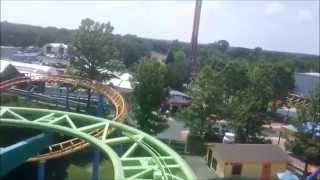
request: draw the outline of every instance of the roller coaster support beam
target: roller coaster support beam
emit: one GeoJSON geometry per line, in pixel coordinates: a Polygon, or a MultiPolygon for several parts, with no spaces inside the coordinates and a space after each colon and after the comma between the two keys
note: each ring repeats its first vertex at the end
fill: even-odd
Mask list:
{"type": "Polygon", "coordinates": [[[103,113],[105,109],[105,104],[104,106],[105,102],[104,97],[101,95],[99,95],[98,98],[98,104],[96,110],[96,116],[101,117],[103,117],[103,113]]]}
{"type": "MultiPolygon", "coordinates": [[[[192,170],[178,154],[162,142],[156,138],[139,130],[121,123],[93,116],[68,112],[44,109],[27,108],[19,107],[10,107],[0,106],[0,126],[7,126],[39,129],[45,131],[49,131],[61,134],[82,140],[99,149],[112,163],[114,180],[155,179],[159,177],[163,180],[195,180],[197,179],[192,170]],[[125,144],[124,149],[124,153],[118,153],[114,147],[120,144],[125,144]],[[122,137],[115,137],[108,132],[112,132],[122,130],[122,137]],[[92,134],[96,131],[102,132],[102,135],[92,134]]],[[[60,145],[63,146],[62,142],[60,145]]]]}
{"type": "Polygon", "coordinates": [[[35,155],[42,150],[46,148],[51,144],[53,143],[53,141],[52,134],[43,133],[28,139],[19,142],[10,146],[3,148],[0,149],[0,177],[4,176],[12,170],[17,167],[23,163],[29,158],[35,155]]]}
{"type": "Polygon", "coordinates": [[[70,92],[69,87],[66,87],[66,97],[65,102],[66,100],[65,105],[66,103],[65,108],[66,111],[70,111],[69,104],[69,90],[70,92]]]}
{"type": "Polygon", "coordinates": [[[44,180],[45,178],[45,167],[46,161],[44,160],[42,160],[38,162],[37,173],[37,180],[44,180]]]}
{"type": "MultiPolygon", "coordinates": [[[[97,148],[96,148],[93,155],[92,168],[91,180],[98,180],[99,178],[99,168],[101,156],[100,150],[97,148]]],[[[104,108],[104,97],[101,95],[99,95],[98,100],[98,105],[96,111],[96,116],[101,117],[103,116],[104,108]]]]}
{"type": "Polygon", "coordinates": [[[101,156],[100,150],[97,147],[94,151],[92,166],[92,169],[91,180],[98,180],[99,178],[99,168],[101,156]]]}

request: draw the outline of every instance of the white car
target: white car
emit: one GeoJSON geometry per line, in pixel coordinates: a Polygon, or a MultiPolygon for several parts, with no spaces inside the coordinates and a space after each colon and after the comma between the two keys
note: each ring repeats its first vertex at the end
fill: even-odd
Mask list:
{"type": "Polygon", "coordinates": [[[235,141],[235,134],[230,132],[226,132],[223,138],[223,143],[230,144],[230,143],[234,143],[235,141]]]}

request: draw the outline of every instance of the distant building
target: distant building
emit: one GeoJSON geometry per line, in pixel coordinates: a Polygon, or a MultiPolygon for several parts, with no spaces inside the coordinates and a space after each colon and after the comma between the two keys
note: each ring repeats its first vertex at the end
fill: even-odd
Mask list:
{"type": "Polygon", "coordinates": [[[172,106],[183,106],[188,105],[192,102],[192,98],[188,95],[179,91],[174,90],[170,90],[169,92],[169,96],[168,103],[172,106]]]}
{"type": "Polygon", "coordinates": [[[30,63],[39,61],[38,60],[38,58],[40,54],[40,52],[24,52],[18,51],[18,52],[14,54],[12,59],[16,61],[30,63]]]}
{"type": "Polygon", "coordinates": [[[25,62],[30,63],[39,61],[38,57],[41,55],[41,49],[36,47],[31,46],[24,48],[19,47],[1,46],[1,59],[8,59],[21,62],[25,62]]]}
{"type": "Polygon", "coordinates": [[[242,177],[248,179],[256,179],[267,180],[276,179],[278,172],[282,172],[286,170],[289,162],[289,158],[287,154],[282,150],[278,147],[270,144],[233,144],[211,143],[207,144],[207,151],[206,158],[209,168],[213,169],[218,176],[222,178],[242,177]]]}
{"type": "Polygon", "coordinates": [[[19,50],[19,48],[11,46],[0,46],[0,59],[11,59],[15,58],[13,57],[15,53],[16,54],[19,50]]]}
{"type": "Polygon", "coordinates": [[[315,88],[320,86],[320,73],[311,72],[309,73],[295,73],[295,93],[302,96],[310,96],[310,92],[314,90],[315,88]]]}
{"type": "Polygon", "coordinates": [[[179,91],[174,90],[170,90],[169,93],[168,97],[166,97],[165,102],[164,100],[161,104],[161,108],[160,109],[161,113],[167,113],[171,111],[172,113],[176,112],[179,107],[184,107],[190,105],[192,101],[192,98],[188,95],[179,91]]]}
{"type": "Polygon", "coordinates": [[[16,70],[21,74],[23,74],[27,76],[34,75],[58,75],[59,73],[59,72],[56,68],[48,66],[42,66],[44,65],[26,63],[14,61],[4,60],[0,60],[0,66],[3,67],[9,66],[9,64],[10,64],[15,67],[16,70]]]}
{"type": "Polygon", "coordinates": [[[64,59],[69,57],[68,50],[68,46],[66,44],[60,43],[48,43],[43,46],[43,54],[46,56],[60,58],[64,59]]]}

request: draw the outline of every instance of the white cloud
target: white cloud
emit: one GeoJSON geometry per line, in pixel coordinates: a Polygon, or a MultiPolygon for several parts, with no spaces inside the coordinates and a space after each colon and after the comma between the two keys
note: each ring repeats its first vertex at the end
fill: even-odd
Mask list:
{"type": "Polygon", "coordinates": [[[266,14],[268,15],[272,15],[279,14],[283,12],[284,12],[285,8],[285,6],[281,3],[277,1],[274,1],[272,2],[266,6],[265,11],[266,14]]]}
{"type": "Polygon", "coordinates": [[[313,15],[311,11],[307,9],[301,9],[303,10],[299,10],[298,13],[298,17],[299,21],[304,23],[311,22],[313,19],[313,15]]]}

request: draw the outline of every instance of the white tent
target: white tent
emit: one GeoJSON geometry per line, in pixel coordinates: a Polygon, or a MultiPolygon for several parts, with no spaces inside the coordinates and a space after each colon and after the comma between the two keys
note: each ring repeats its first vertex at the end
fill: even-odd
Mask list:
{"type": "Polygon", "coordinates": [[[118,77],[110,79],[108,83],[113,85],[114,86],[123,90],[130,91],[132,90],[132,85],[131,87],[130,78],[133,76],[128,73],[125,73],[121,74],[116,76],[118,77]]]}
{"type": "Polygon", "coordinates": [[[4,67],[8,66],[10,64],[14,66],[21,74],[26,74],[28,75],[35,74],[58,75],[58,72],[56,68],[55,67],[45,66],[37,64],[24,63],[15,61],[5,60],[0,60],[0,64],[1,70],[3,66],[4,67]]]}

